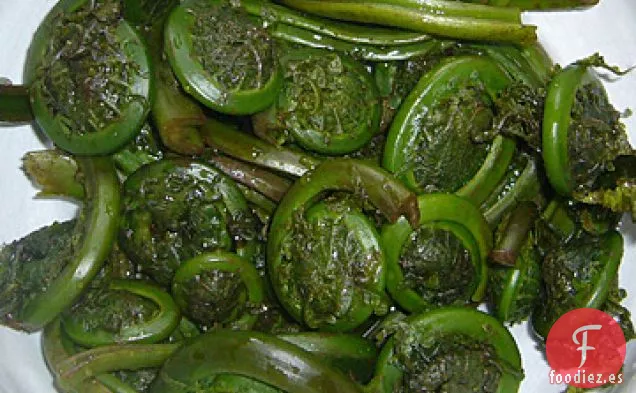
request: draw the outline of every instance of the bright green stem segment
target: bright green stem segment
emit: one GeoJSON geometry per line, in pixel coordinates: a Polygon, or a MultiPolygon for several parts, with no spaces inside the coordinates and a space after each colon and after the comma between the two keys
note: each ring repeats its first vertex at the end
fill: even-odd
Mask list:
{"type": "Polygon", "coordinates": [[[58,364],[54,372],[57,377],[57,384],[65,391],[71,393],[87,393],[86,386],[94,383],[93,377],[106,373],[121,370],[136,370],[146,368],[160,367],[182,344],[126,344],[122,345],[105,346],[79,353],[58,364]]]}
{"type": "Polygon", "coordinates": [[[213,154],[207,157],[207,161],[233,179],[238,183],[242,184],[276,202],[280,201],[291,186],[290,181],[273,173],[247,163],[235,160],[226,156],[213,154]]]}
{"type": "Polygon", "coordinates": [[[526,166],[515,182],[513,187],[502,197],[484,212],[484,216],[489,224],[494,227],[504,216],[508,212],[516,206],[521,201],[536,200],[541,191],[541,183],[538,176],[538,170],[537,165],[534,159],[528,159],[526,166]]]}
{"type": "Polygon", "coordinates": [[[563,206],[564,202],[558,199],[553,199],[548,205],[541,214],[541,218],[545,221],[551,230],[552,230],[565,242],[572,238],[577,230],[577,223],[572,219],[568,213],[567,208],[563,206]]]}
{"type": "Polygon", "coordinates": [[[139,151],[134,152],[129,150],[121,150],[121,151],[114,153],[112,157],[114,162],[124,175],[129,175],[133,173],[142,166],[153,162],[157,160],[157,159],[147,152],[139,151]]]}
{"type": "Polygon", "coordinates": [[[355,58],[367,61],[376,62],[380,62],[406,60],[418,56],[423,56],[432,51],[439,48],[442,42],[435,39],[430,39],[426,41],[390,46],[376,46],[367,44],[351,43],[327,36],[323,36],[319,34],[294,26],[282,24],[271,27],[270,32],[273,37],[297,44],[315,48],[332,50],[346,53],[355,58]]]}
{"type": "Polygon", "coordinates": [[[576,63],[567,67],[556,75],[549,84],[545,104],[542,135],[542,155],[548,180],[557,193],[567,196],[571,194],[575,186],[569,163],[570,158],[568,149],[569,129],[571,122],[571,114],[577,91],[587,70],[587,66],[576,63]]]}
{"type": "MultiPolygon", "coordinates": [[[[520,14],[518,10],[504,8],[502,7],[494,7],[498,4],[491,4],[491,6],[483,5],[484,1],[479,2],[482,4],[471,5],[452,0],[377,0],[376,2],[384,4],[391,4],[409,8],[420,11],[438,13],[446,16],[465,17],[513,22],[521,22],[520,14]]],[[[363,0],[348,0],[352,2],[362,3],[366,1],[363,0]]],[[[326,0],[329,1],[342,1],[340,0],[326,0]]]]}
{"type": "Polygon", "coordinates": [[[355,22],[368,23],[374,23],[379,25],[396,27],[428,34],[456,39],[527,43],[536,41],[536,27],[521,25],[519,11],[497,7],[463,4],[458,2],[438,0],[421,1],[401,0],[397,1],[381,0],[368,1],[350,0],[319,1],[315,0],[282,0],[285,4],[303,11],[331,18],[355,22]]]}
{"type": "Polygon", "coordinates": [[[531,202],[524,202],[519,205],[511,214],[506,225],[502,238],[491,252],[490,257],[491,260],[504,265],[514,266],[520,251],[526,241],[528,234],[533,227],[538,214],[536,205],[531,202]]]}
{"type": "Polygon", "coordinates": [[[473,3],[486,4],[494,6],[511,7],[518,8],[522,10],[544,10],[567,9],[572,9],[592,6],[598,4],[600,0],[460,0],[466,3],[473,3]]]}
{"type": "Polygon", "coordinates": [[[31,106],[29,98],[29,93],[26,87],[13,85],[3,85],[0,81],[0,122],[28,122],[33,120],[33,115],[31,110],[31,106]]]}
{"type": "Polygon", "coordinates": [[[181,317],[178,307],[172,297],[162,289],[153,284],[135,280],[116,280],[109,284],[109,291],[124,291],[147,299],[156,304],[158,310],[149,320],[123,328],[117,332],[112,332],[102,328],[88,331],[81,321],[65,314],[62,319],[64,329],[71,339],[82,346],[91,347],[127,343],[156,343],[168,338],[178,325],[181,317]]]}
{"type": "Polygon", "coordinates": [[[18,327],[27,331],[35,331],[40,329],[50,322],[64,310],[74,303],[95,276],[110,253],[117,232],[120,202],[120,184],[112,161],[108,158],[82,158],[77,161],[84,178],[85,188],[85,198],[83,216],[83,232],[81,241],[77,246],[74,256],[69,263],[46,291],[32,298],[19,316],[18,327]]]}
{"type": "Polygon", "coordinates": [[[212,378],[216,375],[225,374],[242,376],[264,383],[287,393],[360,393],[361,389],[347,377],[324,363],[322,359],[299,348],[295,345],[266,334],[250,331],[213,331],[196,338],[180,350],[166,362],[157,380],[149,393],[181,393],[195,387],[197,382],[212,378]]]}
{"type": "Polygon", "coordinates": [[[401,30],[367,26],[368,25],[349,24],[304,14],[295,10],[266,1],[250,0],[245,0],[240,2],[247,12],[255,16],[261,16],[267,23],[274,22],[274,26],[288,25],[342,41],[357,44],[365,44],[377,46],[393,46],[425,41],[431,38],[425,34],[401,30]]]}
{"type": "Polygon", "coordinates": [[[295,176],[302,176],[307,172],[316,168],[319,164],[320,160],[302,152],[272,145],[248,134],[243,133],[228,125],[214,119],[209,119],[202,129],[202,135],[206,144],[212,148],[240,160],[295,176]]]}
{"type": "Polygon", "coordinates": [[[78,180],[79,169],[76,161],[70,156],[57,150],[41,150],[26,153],[22,158],[23,164],[23,169],[28,178],[41,188],[37,195],[42,197],[55,196],[69,197],[81,201],[84,199],[85,194],[84,185],[78,180]]]}

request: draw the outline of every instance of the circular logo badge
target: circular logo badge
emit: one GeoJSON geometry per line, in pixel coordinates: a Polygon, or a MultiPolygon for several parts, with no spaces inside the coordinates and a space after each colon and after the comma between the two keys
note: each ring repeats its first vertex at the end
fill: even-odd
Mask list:
{"type": "Polygon", "coordinates": [[[556,374],[558,383],[566,383],[574,387],[587,388],[599,387],[607,383],[616,383],[616,375],[620,370],[624,362],[626,353],[626,342],[622,330],[617,322],[608,314],[599,310],[586,308],[571,311],[563,315],[552,327],[547,338],[546,347],[546,355],[553,374],[556,374]]]}

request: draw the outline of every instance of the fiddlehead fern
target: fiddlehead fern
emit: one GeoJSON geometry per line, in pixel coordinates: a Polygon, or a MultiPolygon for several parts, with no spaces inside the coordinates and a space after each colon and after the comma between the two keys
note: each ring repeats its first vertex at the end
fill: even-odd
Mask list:
{"type": "Polygon", "coordinates": [[[39,330],[58,315],[66,308],[72,305],[98,272],[111,251],[117,227],[120,197],[119,184],[112,162],[107,158],[85,158],[78,160],[78,166],[84,182],[85,192],[83,208],[76,223],[55,224],[8,245],[2,248],[0,262],[1,290],[4,294],[2,304],[2,323],[14,328],[29,331],[39,330]],[[22,284],[30,281],[30,286],[22,284]]]}
{"type": "Polygon", "coordinates": [[[62,325],[65,332],[74,342],[85,347],[92,347],[112,344],[133,343],[156,343],[168,338],[178,325],[180,318],[180,312],[175,302],[169,294],[153,284],[137,280],[114,280],[88,292],[83,299],[62,315],[62,325]]]}
{"type": "Polygon", "coordinates": [[[541,302],[541,306],[536,308],[532,317],[532,325],[536,333],[541,337],[546,338],[551,327],[561,315],[576,308],[593,308],[602,309],[608,298],[609,294],[616,282],[619,265],[623,254],[623,239],[621,234],[615,231],[611,231],[599,237],[583,234],[556,248],[547,253],[542,264],[542,277],[545,284],[545,294],[541,302]]]}
{"type": "Polygon", "coordinates": [[[279,98],[270,109],[255,116],[254,120],[255,132],[275,144],[280,144],[289,138],[309,150],[325,154],[340,155],[357,150],[367,143],[379,129],[380,111],[376,88],[370,75],[363,66],[347,56],[314,49],[289,50],[281,59],[284,78],[283,87],[279,98]]]}
{"type": "MultiPolygon", "coordinates": [[[[623,125],[620,121],[620,114],[612,107],[602,84],[587,69],[591,66],[608,67],[600,56],[593,56],[566,67],[555,76],[548,87],[543,120],[542,151],[547,176],[553,188],[561,195],[569,196],[576,191],[590,191],[601,175],[614,170],[614,161],[618,156],[633,154],[623,125]]],[[[619,72],[611,67],[613,72],[619,72]]]]}
{"type": "Polygon", "coordinates": [[[381,393],[445,391],[458,393],[479,391],[497,393],[516,392],[523,377],[520,355],[513,338],[503,325],[493,317],[472,309],[449,307],[411,316],[397,325],[394,334],[384,345],[378,360],[375,377],[370,386],[370,391],[381,393]]]}
{"type": "Polygon", "coordinates": [[[25,79],[30,88],[32,106],[36,121],[57,146],[74,154],[85,155],[109,154],[120,148],[135,136],[141,128],[150,109],[149,96],[151,81],[150,66],[145,46],[135,31],[122,17],[119,3],[111,0],[94,1],[82,0],[65,0],[58,3],[49,14],[36,33],[28,55],[25,79]]]}
{"type": "Polygon", "coordinates": [[[265,29],[253,22],[249,15],[225,2],[216,0],[187,0],[174,10],[169,18],[166,26],[165,49],[174,72],[186,91],[207,106],[220,112],[231,114],[251,114],[267,108],[275,99],[281,84],[281,74],[276,60],[273,43],[265,29]]]}
{"type": "Polygon", "coordinates": [[[386,173],[375,166],[357,160],[339,159],[324,162],[313,172],[300,179],[286,194],[272,220],[268,241],[267,261],[269,275],[278,298],[292,317],[312,328],[344,331],[354,328],[362,323],[374,312],[382,313],[386,311],[383,297],[384,277],[384,257],[376,229],[365,215],[358,202],[340,192],[353,193],[377,208],[389,220],[394,221],[404,214],[410,222],[418,223],[419,213],[415,205],[415,197],[386,173]],[[319,202],[315,199],[328,192],[336,192],[332,197],[319,202]]]}
{"type": "Polygon", "coordinates": [[[170,285],[176,269],[183,262],[202,252],[220,250],[235,251],[249,261],[253,258],[257,248],[257,236],[255,219],[243,196],[233,181],[213,167],[198,162],[182,159],[165,159],[141,168],[127,179],[124,185],[124,205],[119,237],[121,247],[132,260],[140,265],[141,269],[162,285],[170,285]]]}
{"type": "Polygon", "coordinates": [[[256,321],[257,315],[254,311],[264,299],[263,287],[260,275],[252,263],[243,259],[232,253],[222,252],[201,254],[184,262],[176,271],[172,285],[172,292],[176,302],[186,315],[206,328],[225,325],[237,328],[249,329],[256,321]]]}
{"type": "Polygon", "coordinates": [[[394,173],[412,189],[417,192],[456,192],[478,204],[485,200],[505,174],[506,168],[514,153],[515,143],[500,136],[495,139],[490,147],[483,143],[476,143],[475,139],[482,133],[491,129],[493,117],[492,101],[498,92],[510,83],[509,79],[496,63],[484,58],[458,57],[444,61],[425,75],[400,108],[391,126],[384,155],[384,167],[394,173]]]}
{"type": "Polygon", "coordinates": [[[403,308],[411,312],[415,312],[446,305],[463,304],[473,301],[480,301],[484,294],[487,277],[486,259],[492,246],[492,236],[485,220],[476,207],[466,200],[451,194],[429,194],[418,197],[420,220],[416,226],[411,226],[404,218],[382,229],[382,242],[387,260],[387,288],[392,297],[403,308]]]}

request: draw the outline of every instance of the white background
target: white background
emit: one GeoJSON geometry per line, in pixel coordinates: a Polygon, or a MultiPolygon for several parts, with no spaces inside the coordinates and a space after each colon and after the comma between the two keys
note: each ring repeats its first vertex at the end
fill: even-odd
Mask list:
{"type": "MultiPolygon", "coordinates": [[[[565,64],[599,50],[610,63],[626,67],[636,64],[636,3],[632,0],[601,0],[601,5],[592,9],[578,12],[527,14],[524,21],[539,25],[539,39],[556,61],[565,64]]],[[[11,241],[53,221],[73,217],[77,208],[70,204],[52,200],[34,199],[36,191],[20,171],[20,159],[24,152],[43,148],[43,143],[30,127],[0,128],[0,243],[11,241]]],[[[0,327],[0,393],[55,393],[40,350],[39,335],[24,335],[0,327]]],[[[15,82],[21,82],[23,64],[32,33],[55,1],[51,0],[0,0],[0,76],[8,77],[15,82]]],[[[543,393],[560,392],[564,388],[550,385],[547,377],[549,369],[537,348],[537,343],[529,338],[526,324],[512,328],[521,349],[526,376],[521,389],[521,393],[543,393]]],[[[627,246],[621,273],[621,285],[631,292],[626,304],[631,310],[636,310],[636,243],[636,227],[630,223],[623,226],[627,246]]],[[[612,101],[619,110],[629,108],[636,109],[636,72],[606,84],[612,101]]],[[[636,343],[628,347],[628,357],[625,369],[627,382],[613,391],[626,393],[636,391],[636,343]]],[[[636,115],[626,120],[632,142],[636,142],[636,115]]]]}

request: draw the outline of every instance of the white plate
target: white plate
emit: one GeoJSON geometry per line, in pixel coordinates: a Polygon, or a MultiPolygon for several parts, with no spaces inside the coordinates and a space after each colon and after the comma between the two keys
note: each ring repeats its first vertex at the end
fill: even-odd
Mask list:
{"type": "MultiPolygon", "coordinates": [[[[636,64],[636,3],[632,0],[601,0],[601,5],[581,12],[527,14],[524,19],[539,26],[539,38],[556,61],[564,65],[599,50],[610,63],[626,67],[636,64]]],[[[53,221],[73,217],[77,207],[60,201],[34,199],[35,190],[20,170],[20,159],[25,151],[43,148],[43,144],[30,127],[0,128],[0,202],[0,243],[11,241],[53,221]]],[[[0,328],[0,393],[56,393],[40,350],[39,335],[27,335],[0,328]]],[[[20,83],[26,52],[32,33],[56,0],[0,0],[0,75],[20,83]]],[[[564,387],[550,385],[548,379],[549,370],[535,342],[530,339],[525,324],[512,329],[521,349],[526,376],[521,389],[522,393],[554,393],[563,391],[564,387]]],[[[621,272],[621,285],[631,293],[624,305],[636,311],[636,281],[630,278],[636,277],[636,226],[629,223],[622,225],[627,245],[621,272]]],[[[614,105],[620,110],[636,107],[636,72],[606,85],[614,105]]],[[[626,382],[612,391],[624,393],[636,391],[636,343],[628,346],[628,357],[625,369],[626,382]]],[[[633,143],[636,142],[636,117],[625,119],[633,143]]]]}

